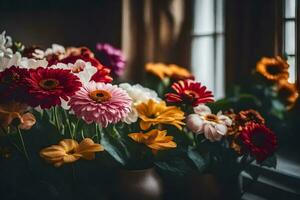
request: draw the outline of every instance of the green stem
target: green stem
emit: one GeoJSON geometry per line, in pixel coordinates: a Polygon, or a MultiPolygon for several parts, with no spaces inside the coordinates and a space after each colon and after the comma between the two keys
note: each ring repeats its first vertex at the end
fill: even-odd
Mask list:
{"type": "Polygon", "coordinates": [[[76,134],[78,131],[78,130],[80,119],[77,119],[74,129],[73,134],[73,138],[72,136],[73,139],[76,138],[76,134]]]}
{"type": "Polygon", "coordinates": [[[63,112],[66,119],[67,126],[69,131],[70,137],[73,139],[72,131],[70,121],[68,117],[68,115],[66,110],[63,111],[63,112]]]}
{"type": "Polygon", "coordinates": [[[58,111],[56,105],[54,108],[53,106],[54,117],[55,123],[58,130],[60,133],[60,127],[58,119],[58,111]]]}
{"type": "Polygon", "coordinates": [[[8,133],[2,125],[0,125],[0,128],[3,132],[6,137],[7,135],[7,137],[9,141],[16,149],[22,153],[24,153],[22,151],[15,142],[11,141],[13,140],[8,136],[8,133]]]}
{"type": "Polygon", "coordinates": [[[96,137],[97,141],[96,139],[97,143],[100,143],[100,140],[101,136],[100,136],[102,131],[102,127],[98,124],[95,124],[96,137]]]}
{"type": "Polygon", "coordinates": [[[84,132],[85,131],[81,130],[81,135],[82,139],[85,139],[84,132]]]}
{"type": "Polygon", "coordinates": [[[27,150],[24,142],[22,134],[19,128],[17,128],[17,129],[20,139],[23,149],[26,159],[29,161],[29,158],[27,150]]]}

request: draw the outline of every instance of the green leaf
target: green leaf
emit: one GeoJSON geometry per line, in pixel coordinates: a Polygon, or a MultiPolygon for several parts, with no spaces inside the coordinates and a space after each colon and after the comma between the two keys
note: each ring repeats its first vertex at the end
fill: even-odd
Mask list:
{"type": "Polygon", "coordinates": [[[200,173],[201,172],[206,168],[206,163],[204,158],[196,151],[194,150],[196,149],[189,148],[188,152],[187,153],[188,156],[190,160],[194,163],[200,173]]]}
{"type": "Polygon", "coordinates": [[[124,151],[122,151],[118,142],[115,138],[111,137],[112,136],[108,133],[103,131],[101,133],[101,143],[104,147],[105,151],[106,151],[118,162],[124,166],[126,165],[126,155],[124,155],[124,151]]]}
{"type": "Polygon", "coordinates": [[[165,174],[177,176],[183,176],[187,174],[192,171],[192,169],[184,159],[180,158],[175,158],[171,160],[161,161],[157,161],[154,163],[164,175],[165,174]]]}

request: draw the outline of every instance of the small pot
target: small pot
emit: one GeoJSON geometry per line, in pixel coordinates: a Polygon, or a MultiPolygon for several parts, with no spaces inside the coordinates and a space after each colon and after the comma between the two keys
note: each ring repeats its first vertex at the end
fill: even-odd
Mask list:
{"type": "Polygon", "coordinates": [[[160,177],[155,171],[153,167],[148,169],[140,170],[120,170],[117,177],[117,180],[114,195],[113,193],[114,199],[135,200],[141,200],[139,199],[148,200],[161,200],[163,197],[163,185],[160,177]]]}

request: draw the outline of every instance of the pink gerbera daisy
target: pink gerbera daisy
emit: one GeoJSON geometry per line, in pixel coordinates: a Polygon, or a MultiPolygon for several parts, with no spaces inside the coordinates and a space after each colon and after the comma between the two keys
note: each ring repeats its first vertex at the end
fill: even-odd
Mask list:
{"type": "Polygon", "coordinates": [[[74,96],[72,96],[68,104],[78,117],[82,118],[85,122],[89,124],[94,122],[100,124],[104,127],[106,127],[111,123],[115,124],[128,115],[131,109],[131,104],[132,100],[126,92],[126,91],[113,85],[109,84],[101,83],[97,83],[92,81],[80,89],[74,96]]]}

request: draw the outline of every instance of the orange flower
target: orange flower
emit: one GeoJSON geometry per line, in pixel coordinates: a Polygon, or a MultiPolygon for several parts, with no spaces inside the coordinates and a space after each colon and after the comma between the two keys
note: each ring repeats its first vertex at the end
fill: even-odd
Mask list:
{"type": "Polygon", "coordinates": [[[19,103],[13,102],[5,105],[0,105],[0,123],[2,127],[6,129],[13,121],[18,120],[18,128],[28,130],[36,123],[36,120],[33,114],[26,112],[27,108],[27,105],[19,103]]]}
{"type": "Polygon", "coordinates": [[[162,80],[168,77],[171,73],[167,66],[165,64],[161,63],[147,63],[146,66],[146,72],[150,73],[158,77],[162,80]]]}
{"type": "Polygon", "coordinates": [[[177,65],[173,64],[170,64],[169,67],[169,71],[172,72],[168,75],[172,78],[176,80],[191,79],[193,79],[193,75],[186,69],[177,65]]]}
{"type": "Polygon", "coordinates": [[[277,81],[281,79],[288,79],[289,75],[288,70],[289,66],[287,62],[280,57],[278,56],[274,58],[270,58],[264,57],[257,63],[256,67],[256,71],[267,79],[271,81],[277,81]]]}
{"type": "Polygon", "coordinates": [[[239,124],[243,126],[249,122],[253,123],[263,124],[265,123],[265,119],[260,115],[260,113],[252,109],[248,109],[250,110],[244,110],[239,112],[236,117],[236,120],[239,124]]]}
{"type": "Polygon", "coordinates": [[[299,92],[298,92],[296,84],[292,84],[285,80],[280,80],[278,84],[278,96],[284,104],[286,104],[288,109],[291,109],[295,103],[299,96],[299,92]]]}
{"type": "Polygon", "coordinates": [[[161,63],[147,63],[146,66],[146,71],[158,77],[162,80],[166,78],[171,78],[177,80],[188,79],[193,78],[193,75],[186,69],[177,65],[173,64],[168,65],[161,63]]]}
{"type": "Polygon", "coordinates": [[[173,136],[166,136],[167,132],[166,130],[161,131],[157,129],[154,129],[146,133],[132,133],[128,135],[130,138],[139,143],[143,143],[144,144],[151,149],[152,149],[153,153],[155,153],[159,150],[164,150],[177,147],[177,145],[173,140],[173,136]]]}
{"type": "Polygon", "coordinates": [[[69,163],[75,162],[81,158],[88,160],[93,160],[95,157],[95,152],[103,151],[104,149],[101,144],[94,143],[93,139],[87,138],[86,138],[80,142],[80,144],[76,141],[72,139],[65,139],[59,142],[59,144],[50,146],[50,147],[45,148],[40,151],[40,156],[46,160],[48,162],[52,164],[56,167],[58,167],[64,164],[69,163]]]}
{"type": "Polygon", "coordinates": [[[152,125],[165,124],[173,125],[174,126],[181,130],[182,129],[181,125],[184,125],[183,119],[185,119],[184,114],[185,113],[178,108],[179,107],[171,106],[167,106],[165,102],[163,101],[162,101],[158,103],[150,99],[148,102],[139,104],[136,108],[138,113],[141,120],[140,122],[140,126],[142,130],[146,130],[150,128],[152,125]]]}

